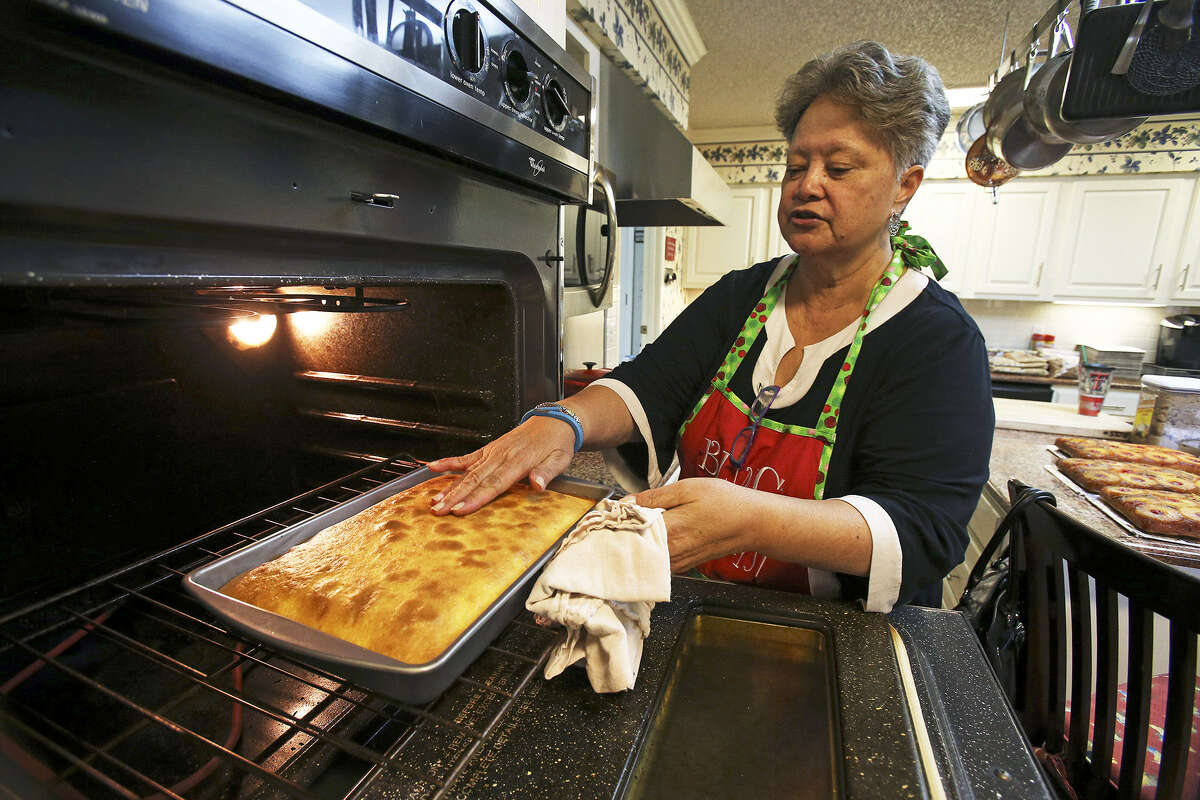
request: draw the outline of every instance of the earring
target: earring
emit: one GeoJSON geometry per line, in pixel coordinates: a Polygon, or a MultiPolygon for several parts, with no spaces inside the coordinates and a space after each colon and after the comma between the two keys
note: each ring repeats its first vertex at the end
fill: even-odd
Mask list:
{"type": "Polygon", "coordinates": [[[901,224],[900,212],[893,211],[889,217],[888,224],[888,228],[890,235],[894,236],[898,235],[901,224]]]}

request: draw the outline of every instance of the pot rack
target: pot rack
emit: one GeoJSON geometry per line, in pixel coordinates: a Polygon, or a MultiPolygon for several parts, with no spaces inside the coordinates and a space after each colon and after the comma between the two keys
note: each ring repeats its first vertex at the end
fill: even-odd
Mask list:
{"type": "MultiPolygon", "coordinates": [[[[1006,22],[1004,39],[1000,63],[996,70],[989,77],[988,84],[990,90],[1006,75],[1021,65],[1022,60],[1029,63],[1040,57],[1049,55],[1050,51],[1040,47],[1041,38],[1048,33],[1054,33],[1066,19],[1072,4],[1071,0],[1056,0],[1039,19],[1034,23],[1030,31],[1009,50],[1007,38],[1008,26],[1006,22]]],[[[1081,17],[1100,7],[1100,0],[1081,0],[1080,5],[1081,17]]]]}

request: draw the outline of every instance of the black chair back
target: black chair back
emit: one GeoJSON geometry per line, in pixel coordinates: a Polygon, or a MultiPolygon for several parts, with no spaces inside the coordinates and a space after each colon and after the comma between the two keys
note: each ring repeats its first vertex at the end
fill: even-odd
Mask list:
{"type": "MultiPolygon", "coordinates": [[[[1129,548],[1089,528],[1045,502],[1028,503],[1011,530],[1012,573],[1026,625],[1026,642],[1018,661],[1018,681],[1014,705],[1031,743],[1063,757],[1072,784],[1082,797],[1140,798],[1149,732],[1155,614],[1165,620],[1169,633],[1169,671],[1163,739],[1156,800],[1184,798],[1197,678],[1197,637],[1200,632],[1200,581],[1185,572],[1129,548]],[[1127,653],[1127,698],[1119,775],[1115,788],[1110,781],[1116,728],[1119,652],[1127,653]],[[1128,621],[1121,636],[1119,598],[1126,598],[1128,621]],[[1068,686],[1072,707],[1068,726],[1066,711],[1068,686]],[[1088,730],[1094,719],[1091,747],[1088,730]]],[[[1029,488],[1010,480],[1010,497],[1014,500],[1029,488]]]]}

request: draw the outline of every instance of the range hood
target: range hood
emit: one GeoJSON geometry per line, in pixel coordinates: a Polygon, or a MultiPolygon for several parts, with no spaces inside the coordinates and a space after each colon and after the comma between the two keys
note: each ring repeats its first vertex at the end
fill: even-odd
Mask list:
{"type": "Polygon", "coordinates": [[[601,63],[599,89],[598,162],[613,173],[618,225],[622,227],[695,226],[724,225],[729,216],[731,204],[730,190],[699,152],[635,83],[608,60],[601,63]]]}

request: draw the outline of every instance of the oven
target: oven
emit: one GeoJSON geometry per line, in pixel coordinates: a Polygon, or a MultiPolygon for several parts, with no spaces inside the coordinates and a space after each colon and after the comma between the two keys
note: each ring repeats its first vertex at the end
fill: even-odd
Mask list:
{"type": "Polygon", "coordinates": [[[636,689],[618,696],[595,695],[578,669],[546,683],[539,673],[560,635],[518,616],[441,696],[420,706],[402,703],[229,629],[182,590],[182,575],[410,473],[428,458],[469,450],[510,428],[531,404],[560,397],[564,218],[592,200],[588,77],[506,0],[148,0],[31,0],[0,5],[0,449],[0,541],[0,788],[20,798],[307,798],[644,796],[642,754],[652,749],[681,654],[698,618],[808,626],[824,645],[826,703],[838,721],[828,741],[836,796],[939,796],[929,787],[943,782],[952,796],[1034,797],[1044,788],[976,647],[949,672],[928,667],[971,642],[949,619],[909,611],[890,620],[912,646],[912,670],[898,662],[887,621],[851,608],[772,592],[675,579],[676,602],[659,605],[636,689]],[[955,719],[987,719],[986,745],[954,728],[955,719]],[[913,737],[928,725],[920,754],[913,737]]]}
{"type": "MultiPolygon", "coordinates": [[[[218,796],[234,785],[242,796],[345,796],[384,773],[399,734],[422,726],[478,744],[477,728],[394,706],[339,679],[238,641],[178,592],[180,572],[414,470],[422,460],[472,450],[515,425],[524,409],[561,396],[562,214],[591,199],[591,78],[508,0],[305,0],[82,0],[5,3],[0,21],[0,414],[0,537],[5,542],[0,597],[0,783],[30,797],[218,796]]],[[[533,674],[526,650],[553,637],[517,623],[513,648],[493,647],[480,661],[489,703],[533,674]]]]}

